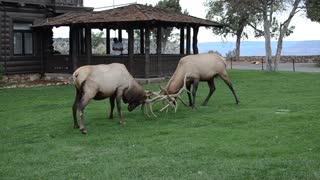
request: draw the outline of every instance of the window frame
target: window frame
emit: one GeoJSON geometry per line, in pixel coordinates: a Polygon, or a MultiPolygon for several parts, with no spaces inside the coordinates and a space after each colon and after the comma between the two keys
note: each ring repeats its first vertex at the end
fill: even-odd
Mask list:
{"type": "MultiPolygon", "coordinates": [[[[33,33],[32,29],[24,30],[18,29],[14,29],[14,26],[13,29],[13,39],[15,35],[15,33],[21,33],[22,39],[21,43],[22,43],[21,47],[22,47],[21,53],[16,53],[14,49],[14,47],[13,50],[13,55],[16,56],[32,56],[34,53],[34,44],[33,39],[34,41],[33,33]],[[31,47],[32,51],[33,52],[29,53],[24,52],[26,51],[25,46],[25,35],[26,33],[30,33],[31,35],[32,49],[31,47]]],[[[18,22],[13,22],[16,23],[30,23],[28,22],[24,22],[16,21],[18,22]]],[[[14,41],[13,43],[13,47],[15,46],[14,41]]]]}

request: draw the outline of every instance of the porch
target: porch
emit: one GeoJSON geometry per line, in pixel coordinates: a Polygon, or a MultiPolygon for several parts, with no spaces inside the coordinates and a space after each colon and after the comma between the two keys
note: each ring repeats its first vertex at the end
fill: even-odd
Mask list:
{"type": "Polygon", "coordinates": [[[190,16],[183,14],[161,9],[138,4],[125,6],[103,11],[89,12],[81,12],[71,13],[52,18],[34,25],[35,31],[41,32],[42,35],[40,45],[43,53],[41,57],[42,67],[42,73],[71,73],[79,67],[84,65],[107,64],[116,62],[124,64],[132,75],[136,78],[140,78],[163,77],[172,75],[180,59],[184,56],[191,54],[191,47],[193,54],[198,54],[197,38],[200,26],[221,28],[223,26],[215,22],[190,16]],[[54,54],[52,46],[52,27],[67,26],[70,28],[69,43],[70,50],[68,55],[62,55],[54,54]],[[163,33],[165,29],[174,27],[180,29],[180,47],[179,54],[163,54],[162,49],[162,43],[163,33]],[[128,39],[127,54],[117,56],[111,55],[110,30],[118,30],[118,39],[122,41],[122,30],[126,31],[128,35],[128,39]],[[105,30],[106,34],[106,54],[101,56],[93,55],[92,50],[91,29],[96,29],[105,30]],[[154,33],[156,42],[156,54],[150,54],[150,39],[151,33],[154,33]],[[138,54],[134,53],[134,46],[135,38],[138,38],[140,43],[140,51],[138,54]],[[139,37],[135,36],[134,32],[139,32],[139,37]]]}

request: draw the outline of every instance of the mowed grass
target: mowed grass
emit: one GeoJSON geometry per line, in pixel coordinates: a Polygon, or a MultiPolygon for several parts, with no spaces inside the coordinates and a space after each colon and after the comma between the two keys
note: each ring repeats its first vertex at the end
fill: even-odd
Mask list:
{"type": "MultiPolygon", "coordinates": [[[[109,101],[92,101],[86,109],[85,113],[88,135],[81,134],[78,129],[73,129],[73,123],[71,109],[74,97],[74,86],[66,86],[0,90],[0,118],[1,125],[0,136],[0,179],[320,179],[320,73],[291,73],[287,72],[269,73],[254,71],[229,71],[230,78],[234,85],[240,98],[240,104],[236,106],[234,98],[230,91],[220,78],[215,80],[217,89],[207,106],[199,106],[208,93],[207,83],[201,83],[199,88],[197,102],[198,108],[194,111],[187,107],[179,106],[177,114],[170,110],[167,114],[156,112],[159,118],[149,118],[143,115],[139,108],[129,114],[123,103],[123,117],[127,124],[122,126],[117,124],[117,118],[110,120],[106,118],[109,111],[109,101]]],[[[157,90],[159,85],[147,85],[146,89],[157,90]]],[[[157,106],[154,110],[159,110],[161,106],[157,106]]],[[[186,94],[183,99],[187,100],[186,94]]]]}

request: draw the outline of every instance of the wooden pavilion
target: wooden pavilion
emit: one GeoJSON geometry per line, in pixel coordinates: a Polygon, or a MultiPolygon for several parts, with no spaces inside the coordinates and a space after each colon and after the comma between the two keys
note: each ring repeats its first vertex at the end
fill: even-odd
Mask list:
{"type": "Polygon", "coordinates": [[[134,77],[144,78],[157,77],[161,77],[171,75],[174,71],[180,58],[191,53],[191,27],[193,31],[192,46],[194,55],[198,53],[197,40],[198,31],[200,26],[221,28],[223,26],[215,22],[166,10],[138,4],[133,4],[104,11],[84,12],[73,12],[50,18],[43,22],[38,23],[33,26],[35,30],[42,32],[43,36],[40,43],[42,47],[42,57],[43,73],[52,72],[57,73],[71,73],[80,66],[90,64],[107,64],[116,62],[125,64],[128,69],[134,77]],[[52,41],[52,27],[58,27],[61,26],[70,26],[70,51],[69,55],[60,55],[52,53],[52,44],[48,44],[52,41]],[[175,27],[180,29],[180,54],[162,54],[161,47],[162,28],[175,27]],[[119,30],[118,38],[122,40],[122,30],[126,30],[128,34],[128,54],[115,56],[110,54],[111,45],[110,44],[110,29],[119,30]],[[106,30],[106,55],[102,56],[93,55],[91,43],[91,28],[104,29],[106,30]],[[156,54],[150,54],[150,31],[156,28],[156,43],[157,45],[156,54]],[[134,54],[134,30],[140,30],[140,53],[134,54]]]}

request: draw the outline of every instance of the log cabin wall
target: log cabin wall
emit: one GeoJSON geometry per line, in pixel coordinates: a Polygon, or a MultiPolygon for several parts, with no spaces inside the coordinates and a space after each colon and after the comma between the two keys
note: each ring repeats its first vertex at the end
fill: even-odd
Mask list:
{"type": "MultiPolygon", "coordinates": [[[[44,31],[36,30],[31,27],[34,22],[40,20],[44,20],[49,17],[53,17],[70,11],[87,10],[93,10],[90,8],[83,8],[83,0],[71,0],[67,1],[59,0],[0,0],[0,64],[5,68],[5,74],[34,73],[41,73],[45,72],[45,62],[42,61],[52,50],[52,31],[44,31]],[[47,52],[45,56],[43,52],[47,52]],[[47,48],[43,51],[42,48],[47,48]]],[[[48,57],[48,61],[53,60],[48,57]]]]}

